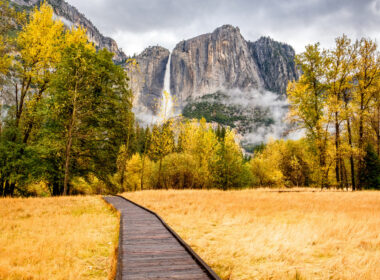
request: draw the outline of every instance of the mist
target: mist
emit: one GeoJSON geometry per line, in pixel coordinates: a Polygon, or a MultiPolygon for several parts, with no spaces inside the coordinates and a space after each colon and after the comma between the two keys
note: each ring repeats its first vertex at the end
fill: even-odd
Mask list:
{"type": "MultiPolygon", "coordinates": [[[[203,96],[191,101],[191,104],[196,104],[200,102],[206,102],[220,106],[224,106],[234,112],[231,117],[238,115],[244,117],[245,121],[238,121],[234,123],[236,131],[240,135],[242,145],[255,145],[267,142],[272,139],[298,139],[304,136],[303,131],[294,131],[290,123],[286,120],[289,110],[289,104],[286,97],[263,89],[253,90],[247,92],[236,89],[225,89],[216,93],[203,96]]],[[[154,114],[151,110],[140,104],[133,109],[137,120],[141,126],[148,126],[161,122],[161,116],[154,114]]],[[[182,112],[176,112],[174,116],[179,116],[182,112]]]]}

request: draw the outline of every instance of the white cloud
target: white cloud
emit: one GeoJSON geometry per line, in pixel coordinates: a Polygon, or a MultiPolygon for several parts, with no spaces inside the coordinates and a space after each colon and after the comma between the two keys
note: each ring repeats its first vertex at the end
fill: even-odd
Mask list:
{"type": "Polygon", "coordinates": [[[111,34],[111,37],[116,40],[126,54],[132,55],[136,53],[137,54],[144,50],[147,46],[158,45],[163,46],[167,48],[171,51],[178,42],[177,37],[173,32],[169,31],[158,31],[154,30],[145,32],[142,32],[138,34],[127,30],[120,30],[115,33],[111,34]]]}
{"type": "Polygon", "coordinates": [[[270,36],[274,39],[290,44],[299,52],[303,51],[306,44],[321,42],[322,47],[331,47],[334,43],[334,39],[344,33],[354,39],[365,36],[380,38],[379,28],[380,24],[380,0],[364,0],[360,1],[350,0],[269,0],[265,1],[257,0],[159,0],[68,0],[90,19],[105,35],[114,37],[127,54],[131,55],[135,52],[141,52],[146,46],[159,44],[171,50],[178,41],[212,31],[216,28],[224,24],[239,26],[245,39],[253,41],[262,36],[270,36]]]}

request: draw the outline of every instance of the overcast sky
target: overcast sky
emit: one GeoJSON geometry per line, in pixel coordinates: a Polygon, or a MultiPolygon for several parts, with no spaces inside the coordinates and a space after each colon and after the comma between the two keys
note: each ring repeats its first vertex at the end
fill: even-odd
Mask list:
{"type": "Polygon", "coordinates": [[[351,38],[370,37],[380,42],[380,0],[253,0],[66,0],[89,18],[104,35],[114,38],[127,55],[141,52],[146,47],[152,45],[160,45],[171,50],[179,41],[212,31],[223,24],[230,24],[239,27],[246,40],[255,41],[261,36],[269,36],[276,40],[290,44],[299,52],[303,51],[305,44],[320,42],[323,47],[331,47],[334,43],[334,38],[345,33],[351,38]]]}

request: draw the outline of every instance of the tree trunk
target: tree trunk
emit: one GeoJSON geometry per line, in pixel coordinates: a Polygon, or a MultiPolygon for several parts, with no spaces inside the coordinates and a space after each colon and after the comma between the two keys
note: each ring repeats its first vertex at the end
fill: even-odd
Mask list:
{"type": "MultiPolygon", "coordinates": [[[[30,120],[25,131],[24,136],[23,143],[27,143],[31,132],[35,124],[35,119],[33,114],[32,116],[32,120],[30,120]]],[[[37,105],[40,101],[42,98],[42,96],[46,89],[46,82],[44,85],[43,84],[39,90],[36,100],[36,104],[33,109],[33,112],[31,113],[35,114],[37,110],[37,105]]]]}
{"type": "Polygon", "coordinates": [[[355,171],[355,167],[353,153],[352,148],[353,150],[352,135],[351,130],[351,126],[349,118],[347,118],[347,127],[349,144],[351,149],[350,158],[351,179],[352,186],[352,190],[355,191],[356,189],[355,171]]]}
{"type": "Polygon", "coordinates": [[[147,152],[147,148],[150,143],[150,139],[147,138],[149,138],[148,133],[146,133],[145,138],[144,149],[142,161],[141,179],[141,184],[140,188],[142,192],[144,189],[144,179],[145,163],[145,159],[147,152]]]}
{"type": "Polygon", "coordinates": [[[380,158],[380,105],[378,105],[377,110],[377,123],[375,124],[376,128],[377,140],[377,154],[380,158]]]}
{"type": "Polygon", "coordinates": [[[348,185],[346,173],[346,168],[345,163],[343,158],[341,156],[340,161],[340,172],[341,186],[342,190],[344,187],[348,188],[348,185]]]}
{"type": "MultiPolygon", "coordinates": [[[[360,152],[364,151],[363,150],[364,132],[364,119],[363,121],[364,115],[364,97],[362,93],[361,95],[360,105],[359,124],[359,132],[358,147],[360,152]]],[[[362,180],[364,168],[364,163],[362,155],[359,156],[358,175],[359,173],[358,180],[358,184],[357,189],[361,189],[362,187],[362,180]]]]}
{"type": "Polygon", "coordinates": [[[4,195],[4,180],[1,176],[0,178],[0,197],[3,197],[4,195]]]}
{"type": "Polygon", "coordinates": [[[340,175],[341,175],[341,166],[340,148],[340,130],[338,116],[338,112],[335,112],[335,131],[336,129],[335,138],[336,157],[335,162],[336,160],[336,165],[335,169],[336,173],[336,180],[339,188],[340,186],[341,188],[341,179],[342,179],[340,175]]]}
{"type": "Polygon", "coordinates": [[[73,135],[73,131],[75,124],[76,120],[77,100],[77,85],[76,83],[75,87],[73,103],[73,108],[72,117],[69,126],[68,130],[68,134],[66,146],[65,159],[65,167],[64,184],[63,195],[68,195],[68,190],[69,192],[68,186],[70,174],[70,166],[71,152],[73,135]]]}
{"type": "Polygon", "coordinates": [[[51,195],[56,196],[62,195],[61,194],[60,185],[58,181],[56,182],[54,182],[53,185],[53,194],[51,195]]]}
{"type": "Polygon", "coordinates": [[[9,195],[10,191],[10,187],[9,180],[6,180],[4,186],[4,197],[10,196],[9,195]]]}
{"type": "Polygon", "coordinates": [[[29,77],[27,81],[24,80],[22,84],[20,99],[19,104],[16,103],[16,127],[20,126],[19,125],[19,124],[23,110],[24,102],[26,95],[30,87],[31,83],[31,78],[29,77]]]}
{"type": "MultiPolygon", "coordinates": [[[[126,159],[128,159],[128,155],[130,139],[131,129],[132,122],[130,120],[129,129],[128,127],[128,132],[126,144],[126,159]]],[[[124,187],[124,178],[126,163],[126,161],[123,161],[122,164],[121,176],[120,180],[120,184],[123,189],[124,187]]]]}
{"type": "Polygon", "coordinates": [[[157,185],[158,187],[158,189],[162,189],[161,180],[162,164],[162,158],[160,158],[159,163],[158,179],[157,185]]]}
{"type": "Polygon", "coordinates": [[[64,184],[64,188],[63,195],[65,195],[65,197],[68,193],[68,184],[70,173],[69,169],[71,152],[72,138],[72,136],[70,135],[72,132],[71,126],[69,129],[69,139],[68,139],[66,147],[65,160],[64,184]]]}
{"type": "Polygon", "coordinates": [[[144,189],[144,179],[145,163],[145,156],[146,158],[145,152],[144,152],[142,160],[141,178],[140,183],[140,190],[143,191],[144,189]]]}
{"type": "Polygon", "coordinates": [[[12,182],[10,185],[10,192],[9,194],[12,198],[14,196],[14,192],[16,184],[12,182]]]}

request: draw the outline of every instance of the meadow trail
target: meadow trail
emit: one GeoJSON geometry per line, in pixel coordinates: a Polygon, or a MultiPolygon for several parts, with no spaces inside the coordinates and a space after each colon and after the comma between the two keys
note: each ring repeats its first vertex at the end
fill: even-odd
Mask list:
{"type": "Polygon", "coordinates": [[[121,214],[119,244],[119,251],[117,273],[116,279],[119,280],[131,279],[135,280],[152,279],[209,279],[221,280],[208,266],[162,219],[153,212],[138,205],[124,198],[116,196],[103,197],[109,203],[113,205],[121,214]]]}

